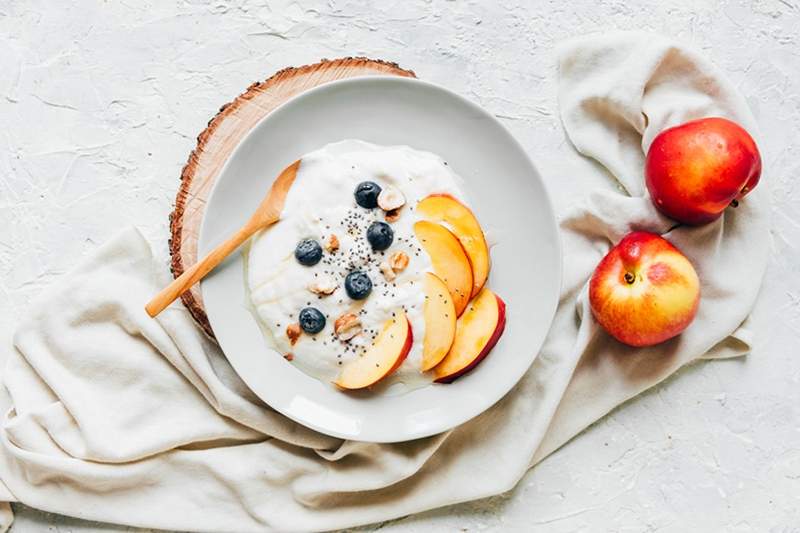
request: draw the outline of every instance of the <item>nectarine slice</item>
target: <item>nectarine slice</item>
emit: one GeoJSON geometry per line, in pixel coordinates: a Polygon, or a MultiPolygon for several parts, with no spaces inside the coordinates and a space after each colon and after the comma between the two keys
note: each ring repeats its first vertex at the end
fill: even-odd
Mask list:
{"type": "Polygon", "coordinates": [[[420,201],[417,207],[417,212],[422,218],[434,222],[443,222],[451,229],[462,245],[470,261],[473,277],[471,296],[476,296],[486,282],[490,268],[490,258],[489,251],[482,228],[471,210],[452,196],[444,194],[433,194],[420,201]]]}
{"type": "Polygon", "coordinates": [[[453,298],[457,315],[460,316],[469,301],[473,284],[472,269],[467,256],[460,242],[455,235],[442,225],[426,221],[417,221],[414,226],[414,231],[417,238],[430,257],[435,274],[444,282],[453,298]]]}
{"type": "Polygon", "coordinates": [[[486,357],[495,345],[504,331],[506,319],[505,314],[505,304],[502,299],[487,288],[483,288],[476,298],[472,301],[464,313],[457,321],[455,340],[446,357],[433,369],[436,383],[448,383],[465,374],[471,370],[486,357]]]}
{"type": "Polygon", "coordinates": [[[453,300],[446,285],[434,274],[426,272],[424,280],[424,289],[425,295],[424,312],[425,330],[421,370],[428,371],[439,363],[447,354],[453,342],[455,336],[457,316],[453,300]]]}
{"type": "Polygon", "coordinates": [[[407,356],[413,343],[413,335],[411,326],[404,312],[396,312],[396,317],[389,320],[385,323],[383,329],[368,350],[361,356],[345,365],[336,380],[334,384],[344,389],[359,389],[371,386],[392,373],[400,366],[407,356]]]}

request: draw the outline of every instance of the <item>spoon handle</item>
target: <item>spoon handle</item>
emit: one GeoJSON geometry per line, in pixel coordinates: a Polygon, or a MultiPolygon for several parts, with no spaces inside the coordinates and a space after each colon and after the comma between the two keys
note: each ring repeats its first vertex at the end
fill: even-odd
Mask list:
{"type": "Polygon", "coordinates": [[[261,225],[249,223],[239,229],[236,233],[216,247],[200,261],[189,268],[152,298],[144,308],[150,317],[155,317],[194,284],[200,280],[257,231],[262,228],[268,226],[275,220],[261,225]]]}
{"type": "Polygon", "coordinates": [[[215,248],[200,261],[185,271],[151,299],[144,308],[150,317],[155,317],[173,302],[177,298],[207,274],[243,243],[260,229],[268,227],[279,219],[289,190],[296,176],[301,160],[296,160],[284,169],[277,177],[270,188],[269,192],[248,221],[233,235],[215,248]]]}

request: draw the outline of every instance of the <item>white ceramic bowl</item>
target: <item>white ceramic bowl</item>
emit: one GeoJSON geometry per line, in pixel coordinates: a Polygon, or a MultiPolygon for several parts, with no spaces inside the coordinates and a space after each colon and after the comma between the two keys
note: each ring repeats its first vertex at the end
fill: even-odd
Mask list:
{"type": "Polygon", "coordinates": [[[548,331],[557,305],[561,275],[560,245],[553,210],[540,175],[522,147],[494,117],[475,104],[437,85],[413,79],[393,77],[365,77],[332,82],[299,95],[264,118],[236,149],[222,172],[210,197],[199,238],[199,252],[201,256],[243,224],[266,193],[276,175],[290,162],[330,142],[353,138],[385,145],[402,144],[441,155],[465,181],[475,213],[494,244],[491,250],[492,269],[488,284],[507,303],[507,323],[504,335],[489,356],[470,373],[448,385],[435,384],[399,395],[360,393],[344,393],[301,372],[268,347],[255,320],[245,305],[246,295],[242,254],[235,253],[202,282],[202,293],[208,317],[222,349],[238,374],[257,395],[279,412],[315,430],[342,438],[379,442],[404,441],[439,433],[473,418],[502,398],[521,378],[535,358],[548,331]]]}

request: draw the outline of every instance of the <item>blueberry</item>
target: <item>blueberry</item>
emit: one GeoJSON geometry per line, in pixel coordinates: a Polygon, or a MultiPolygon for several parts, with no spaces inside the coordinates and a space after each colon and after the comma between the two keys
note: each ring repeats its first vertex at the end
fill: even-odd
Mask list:
{"type": "Polygon", "coordinates": [[[306,307],[299,312],[299,322],[301,327],[306,333],[313,334],[318,333],[324,329],[326,323],[326,319],[322,312],[315,308],[311,307],[306,307]]]}
{"type": "Polygon", "coordinates": [[[391,227],[385,222],[376,221],[371,224],[367,230],[367,238],[373,250],[380,251],[385,250],[391,246],[394,237],[394,233],[391,227]]]}
{"type": "Polygon", "coordinates": [[[295,251],[295,256],[298,262],[306,266],[311,266],[316,264],[321,260],[322,254],[322,249],[319,243],[316,240],[308,238],[301,241],[297,244],[295,251]]]}
{"type": "Polygon", "coordinates": [[[357,186],[354,194],[356,202],[359,206],[369,209],[375,208],[377,205],[377,199],[381,191],[381,187],[377,184],[370,181],[366,181],[361,183],[357,186]]]}
{"type": "Polygon", "coordinates": [[[350,298],[357,300],[365,299],[370,293],[372,289],[372,283],[367,274],[362,271],[353,271],[346,276],[345,281],[345,289],[350,298]]]}

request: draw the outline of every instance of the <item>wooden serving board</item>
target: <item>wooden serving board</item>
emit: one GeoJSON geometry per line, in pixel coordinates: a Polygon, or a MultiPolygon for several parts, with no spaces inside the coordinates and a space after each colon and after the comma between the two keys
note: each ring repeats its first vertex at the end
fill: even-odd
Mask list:
{"type": "MultiPolygon", "coordinates": [[[[357,57],[323,61],[310,65],[283,69],[264,81],[254,83],[235,99],[221,107],[219,111],[209,122],[207,128],[198,135],[197,143],[181,173],[181,182],[176,198],[174,211],[170,215],[170,237],[171,270],[174,277],[178,277],[187,267],[196,263],[199,231],[209,194],[220,171],[235,148],[256,123],[290,98],[306,90],[334,80],[369,75],[392,75],[415,78],[414,72],[400,68],[397,64],[379,60],[357,57]]],[[[213,332],[204,309],[198,283],[182,296],[183,302],[202,329],[213,338],[213,332]]]]}

